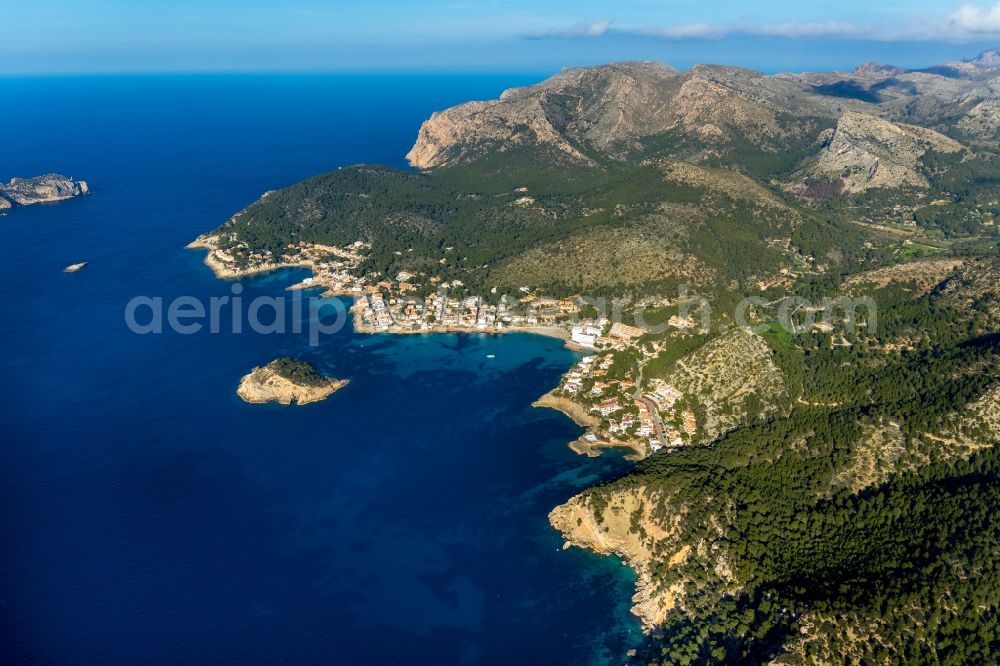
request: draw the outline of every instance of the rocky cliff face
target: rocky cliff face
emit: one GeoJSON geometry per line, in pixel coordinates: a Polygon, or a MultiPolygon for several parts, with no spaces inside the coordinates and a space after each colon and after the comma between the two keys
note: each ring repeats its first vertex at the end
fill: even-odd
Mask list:
{"type": "MultiPolygon", "coordinates": [[[[662,587],[655,582],[652,568],[659,560],[657,553],[664,548],[668,549],[672,538],[676,537],[676,526],[663,524],[651,514],[653,505],[644,486],[616,491],[608,497],[604,506],[595,508],[587,494],[576,496],[566,503],[555,508],[549,515],[550,524],[566,538],[564,549],[573,546],[591,550],[600,554],[615,554],[622,558],[637,574],[636,594],[632,598],[633,604],[632,611],[642,622],[647,631],[663,623],[666,613],[676,606],[681,590],[680,586],[662,587]]],[[[674,566],[686,560],[691,548],[679,546],[668,558],[668,566],[674,566]]]]}
{"type": "Polygon", "coordinates": [[[857,193],[872,188],[927,187],[929,182],[919,169],[921,157],[929,150],[945,153],[956,153],[965,149],[960,143],[935,131],[912,125],[898,124],[866,114],[850,112],[843,115],[809,171],[811,175],[841,182],[844,192],[857,193]]]}
{"type": "Polygon", "coordinates": [[[13,178],[8,184],[0,184],[0,208],[7,208],[18,205],[29,205],[39,203],[54,202],[89,194],[89,187],[85,181],[79,181],[56,174],[50,174],[29,179],[13,178]]]}

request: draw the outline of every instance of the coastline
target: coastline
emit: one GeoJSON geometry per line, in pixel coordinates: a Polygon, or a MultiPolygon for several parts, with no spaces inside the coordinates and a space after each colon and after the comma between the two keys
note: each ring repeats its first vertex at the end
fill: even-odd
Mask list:
{"type": "MultiPolygon", "coordinates": [[[[323,297],[344,297],[353,299],[350,308],[353,328],[356,332],[371,335],[381,334],[396,335],[430,335],[448,333],[475,335],[500,335],[512,333],[524,333],[542,336],[562,341],[564,348],[580,353],[585,353],[594,350],[572,342],[569,330],[556,326],[535,326],[513,325],[502,328],[491,326],[482,328],[448,325],[436,325],[421,329],[379,328],[366,324],[363,317],[364,305],[363,295],[355,289],[333,288],[323,284],[307,284],[300,282],[288,286],[285,290],[324,289],[323,297]]],[[[215,236],[207,234],[200,236],[187,245],[185,249],[202,249],[207,251],[204,261],[218,279],[234,279],[271,272],[287,268],[304,267],[314,271],[315,267],[313,261],[272,263],[262,264],[246,270],[233,270],[214,254],[218,251],[215,236]]],[[[558,411],[589,433],[600,424],[600,419],[587,411],[582,405],[559,395],[557,386],[532,403],[532,407],[550,408],[558,411]]],[[[624,455],[626,460],[640,461],[649,455],[648,447],[640,441],[609,442],[604,440],[588,441],[584,435],[566,444],[575,454],[596,457],[608,450],[614,449],[631,452],[624,455]]]]}
{"type": "Polygon", "coordinates": [[[212,271],[217,278],[229,280],[272,272],[288,268],[313,268],[312,262],[270,262],[246,269],[234,270],[230,268],[215,255],[219,251],[215,241],[217,236],[203,235],[186,245],[184,249],[200,249],[208,251],[203,261],[212,271]]]}
{"type": "MultiPolygon", "coordinates": [[[[556,394],[557,389],[553,389],[542,396],[532,404],[532,407],[553,409],[560,412],[569,418],[580,427],[588,429],[599,425],[600,421],[597,417],[592,415],[577,403],[556,394]]],[[[579,453],[584,452],[573,449],[579,453]]],[[[572,443],[569,448],[573,448],[572,443]]]]}
{"type": "MultiPolygon", "coordinates": [[[[550,525],[564,537],[563,550],[575,547],[601,555],[616,555],[636,574],[635,592],[632,598],[631,613],[640,620],[644,633],[648,635],[662,625],[668,612],[676,607],[683,593],[683,585],[678,583],[668,587],[657,585],[653,570],[656,543],[668,543],[672,536],[672,528],[655,518],[649,492],[643,485],[616,493],[610,498],[607,508],[601,510],[598,517],[586,494],[579,494],[553,509],[548,516],[550,525]],[[632,524],[637,516],[643,531],[633,531],[632,524]]],[[[670,557],[666,564],[672,567],[686,561],[692,552],[690,546],[682,546],[670,557]]]]}
{"type": "MultiPolygon", "coordinates": [[[[559,516],[580,500],[578,494],[567,503],[553,508],[549,516],[550,526],[565,537],[563,549],[574,546],[600,554],[616,553],[636,575],[635,593],[632,599],[632,614],[639,618],[647,634],[662,622],[665,612],[673,607],[675,590],[658,590],[654,584],[646,559],[630,548],[611,547],[601,539],[594,541],[574,532],[575,525],[563,524],[559,516]]],[[[366,324],[363,319],[365,293],[355,288],[337,287],[321,284],[306,284],[301,282],[285,287],[290,290],[323,289],[322,297],[345,297],[353,299],[349,309],[354,330],[362,334],[425,335],[448,333],[496,335],[511,333],[526,333],[560,340],[565,348],[580,353],[586,353],[594,350],[572,342],[570,330],[556,326],[518,326],[475,328],[456,326],[432,326],[422,330],[380,329],[366,324]]],[[[576,454],[595,458],[610,449],[632,451],[623,455],[626,460],[636,462],[650,455],[645,443],[634,441],[612,442],[601,440],[591,442],[584,437],[600,424],[600,419],[572,400],[558,396],[558,385],[532,403],[532,407],[555,409],[587,432],[566,445],[576,454]]],[[[202,249],[207,251],[204,262],[218,279],[234,279],[267,273],[287,268],[308,267],[315,277],[316,267],[313,261],[282,263],[275,262],[258,265],[251,269],[233,270],[217,257],[216,237],[209,234],[200,236],[187,245],[186,249],[202,249]]],[[[347,384],[347,380],[330,380],[336,384],[323,396],[300,396],[294,403],[301,405],[323,399],[347,384]]],[[[260,402],[276,401],[288,405],[293,401],[272,398],[260,402]]],[[[242,394],[241,398],[248,402],[258,402],[242,394]]]]}
{"type": "Polygon", "coordinates": [[[641,461],[650,455],[647,445],[640,440],[610,441],[605,440],[589,441],[583,436],[568,444],[571,450],[580,455],[585,455],[589,457],[597,457],[610,450],[627,451],[632,452],[622,455],[625,459],[634,462],[641,461]]]}
{"type": "MultiPolygon", "coordinates": [[[[354,329],[358,332],[369,334],[387,333],[397,335],[451,333],[482,334],[493,335],[511,333],[527,333],[562,340],[567,348],[574,351],[583,352],[589,350],[572,342],[570,331],[557,326],[509,326],[504,328],[488,327],[482,329],[459,326],[434,326],[420,330],[379,329],[365,324],[362,318],[358,291],[346,289],[340,290],[330,288],[322,284],[307,285],[302,282],[287,286],[286,290],[326,289],[322,297],[348,297],[355,299],[350,308],[353,318],[354,329]]],[[[252,268],[234,270],[218,257],[217,236],[204,233],[185,246],[186,249],[207,251],[203,263],[211,269],[216,278],[230,280],[259,275],[290,268],[309,268],[315,274],[315,266],[313,260],[305,260],[297,262],[269,262],[257,265],[252,268]]]]}
{"type": "MultiPolygon", "coordinates": [[[[434,325],[423,329],[377,328],[365,323],[363,315],[364,307],[363,294],[356,289],[334,288],[324,284],[307,284],[300,282],[288,286],[285,290],[324,289],[323,297],[348,297],[353,301],[349,309],[354,330],[362,334],[417,335],[429,335],[445,333],[493,335],[524,333],[543,336],[562,341],[564,348],[580,353],[594,351],[572,341],[570,331],[558,326],[536,326],[512,325],[501,328],[490,326],[484,328],[448,325],[434,325]]],[[[203,261],[218,279],[232,279],[268,273],[287,268],[309,268],[315,277],[315,264],[311,259],[298,262],[270,262],[247,269],[234,270],[217,256],[217,235],[203,234],[187,245],[185,249],[200,249],[208,251],[203,261]]],[[[626,441],[614,442],[602,440],[591,441],[582,436],[566,445],[578,455],[596,457],[611,449],[631,451],[623,456],[629,461],[639,461],[651,454],[647,445],[640,441],[626,441]]],[[[531,406],[549,408],[560,412],[589,433],[600,424],[600,419],[591,414],[581,405],[557,394],[558,388],[554,388],[535,401],[531,406]]]]}

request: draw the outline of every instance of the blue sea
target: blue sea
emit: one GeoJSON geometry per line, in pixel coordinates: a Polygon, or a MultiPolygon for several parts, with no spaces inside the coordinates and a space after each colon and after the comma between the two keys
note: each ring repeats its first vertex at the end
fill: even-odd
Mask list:
{"type": "MultiPolygon", "coordinates": [[[[623,472],[629,465],[616,457],[584,459],[566,448],[580,430],[559,413],[529,407],[578,358],[557,341],[532,335],[370,336],[344,329],[310,347],[306,333],[133,334],[125,324],[124,308],[132,297],[229,296],[233,285],[216,279],[186,244],[268,191],[350,163],[369,162],[401,166],[420,124],[431,112],[470,99],[486,99],[536,76],[212,76],[83,77],[0,80],[0,179],[54,172],[89,180],[93,195],[57,204],[16,209],[0,219],[0,651],[4,663],[293,663],[409,664],[618,663],[642,635],[628,608],[635,578],[618,560],[569,549],[547,523],[548,511],[590,484],[623,472]],[[324,402],[298,407],[246,405],[234,393],[242,374],[278,356],[296,356],[351,384],[324,402]],[[89,261],[80,273],[65,274],[63,266],[89,261]]],[[[280,294],[304,272],[284,271],[242,281],[244,298],[280,294]]]]}

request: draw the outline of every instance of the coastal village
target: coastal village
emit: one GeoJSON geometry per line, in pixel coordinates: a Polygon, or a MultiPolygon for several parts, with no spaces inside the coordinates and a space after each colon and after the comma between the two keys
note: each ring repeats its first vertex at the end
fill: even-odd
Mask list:
{"type": "MultiPolygon", "coordinates": [[[[559,338],[584,355],[563,377],[559,387],[540,399],[535,405],[559,409],[588,430],[570,446],[580,454],[598,455],[605,449],[622,449],[638,460],[660,449],[684,446],[691,442],[698,427],[693,411],[685,406],[681,391],[659,379],[642,379],[642,366],[664,350],[667,341],[648,337],[645,329],[601,318],[581,318],[581,303],[575,298],[555,298],[539,294],[529,286],[520,287],[516,295],[468,295],[461,280],[444,281],[437,277],[400,271],[392,280],[387,278],[374,283],[356,273],[370,246],[361,240],[344,247],[299,242],[278,260],[266,253],[249,254],[241,263],[229,252],[217,248],[216,238],[206,237],[191,245],[210,250],[205,262],[221,277],[239,277],[283,267],[309,267],[313,274],[288,289],[322,289],[322,297],[348,296],[355,299],[351,309],[356,330],[361,332],[403,334],[445,332],[477,332],[481,333],[530,332],[559,338]]],[[[692,326],[691,321],[674,316],[667,325],[682,332],[692,326]]]]}
{"type": "Polygon", "coordinates": [[[636,329],[619,324],[610,324],[610,335],[601,337],[608,339],[594,354],[585,356],[565,375],[557,394],[583,408],[593,419],[591,427],[572,447],[579,452],[595,456],[608,447],[630,449],[635,457],[642,458],[664,447],[673,448],[687,445],[696,431],[697,425],[693,412],[683,407],[683,395],[675,388],[660,379],[643,380],[629,371],[637,365],[624,366],[618,371],[620,353],[626,350],[640,350],[639,366],[663,350],[659,344],[637,345],[636,329]],[[632,330],[614,335],[616,327],[632,330]]]}
{"type": "MultiPolygon", "coordinates": [[[[422,299],[412,297],[414,276],[401,272],[395,280],[384,280],[375,285],[363,285],[352,309],[357,330],[368,332],[423,333],[447,331],[493,333],[524,331],[564,338],[569,347],[587,354],[565,374],[553,400],[540,399],[538,405],[561,409],[588,431],[570,446],[577,452],[595,456],[610,448],[630,450],[633,457],[641,459],[662,448],[687,445],[698,426],[690,409],[678,409],[682,397],[679,391],[656,378],[643,383],[640,367],[663,350],[664,340],[644,340],[647,330],[605,318],[580,319],[581,307],[575,298],[558,299],[537,294],[528,286],[520,287],[518,297],[503,295],[494,304],[477,295],[448,296],[464,287],[460,281],[441,282],[438,290],[422,299]]],[[[684,330],[691,324],[674,317],[670,324],[684,330]]]]}

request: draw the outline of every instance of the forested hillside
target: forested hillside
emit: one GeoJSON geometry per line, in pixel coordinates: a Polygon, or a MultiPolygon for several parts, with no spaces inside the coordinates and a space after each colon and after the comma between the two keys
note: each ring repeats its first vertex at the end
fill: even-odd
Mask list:
{"type": "MultiPolygon", "coordinates": [[[[954,290],[964,271],[958,269],[927,290],[915,283],[855,287],[878,302],[878,332],[861,327],[849,336],[818,331],[798,336],[765,332],[789,396],[769,402],[778,412],[743,414],[743,423],[704,446],[683,448],[650,457],[634,473],[581,494],[570,503],[580,515],[592,515],[600,539],[615,543],[634,537],[644,544],[653,596],[667,612],[636,659],[643,663],[988,663],[1000,647],[998,575],[1000,487],[1000,460],[994,447],[1000,436],[1000,339],[994,314],[1000,291],[980,297],[974,313],[962,308],[954,290]],[[635,514],[624,528],[609,517],[626,504],[635,514]]],[[[553,520],[572,543],[592,548],[595,536],[579,525],[553,520]]],[[[723,338],[701,341],[665,368],[666,376],[723,338]]]]}

